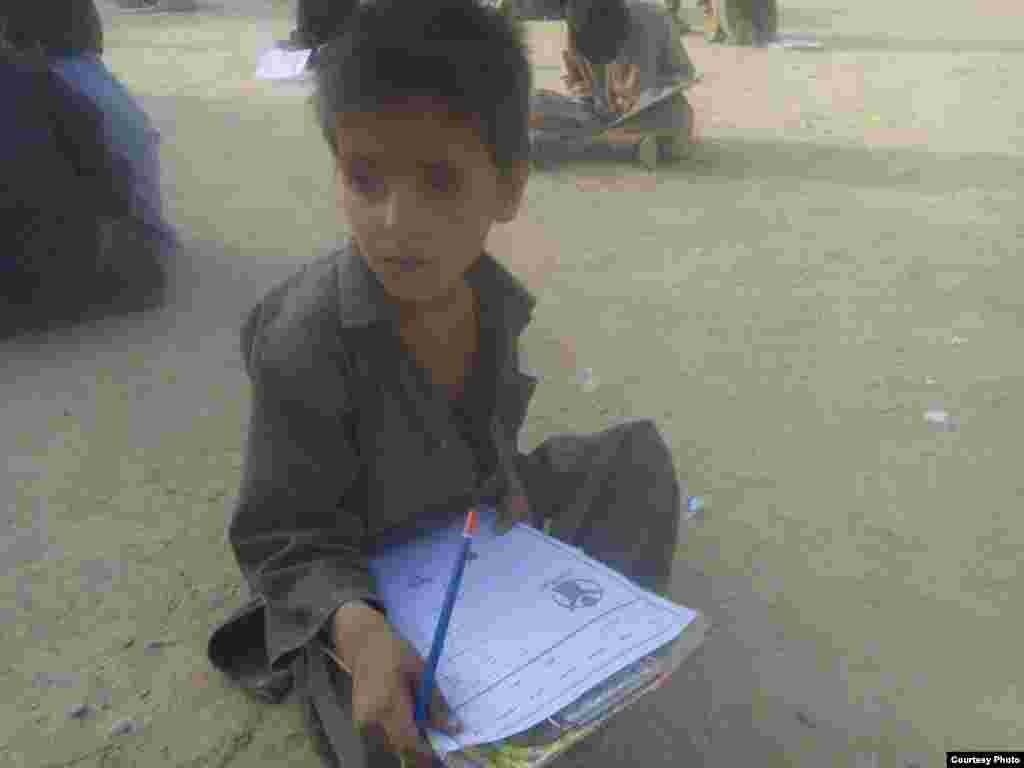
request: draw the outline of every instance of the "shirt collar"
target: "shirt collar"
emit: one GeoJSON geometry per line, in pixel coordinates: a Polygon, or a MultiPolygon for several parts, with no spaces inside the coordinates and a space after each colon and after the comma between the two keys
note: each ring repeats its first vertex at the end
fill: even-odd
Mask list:
{"type": "MultiPolygon", "coordinates": [[[[343,328],[366,327],[382,321],[393,321],[397,319],[396,305],[389,298],[379,280],[358,252],[355,242],[351,240],[335,255],[337,266],[339,309],[340,322],[343,328]]],[[[467,273],[467,280],[476,291],[482,305],[500,313],[502,325],[516,335],[523,330],[529,321],[535,300],[523,284],[485,251],[467,273]]]]}

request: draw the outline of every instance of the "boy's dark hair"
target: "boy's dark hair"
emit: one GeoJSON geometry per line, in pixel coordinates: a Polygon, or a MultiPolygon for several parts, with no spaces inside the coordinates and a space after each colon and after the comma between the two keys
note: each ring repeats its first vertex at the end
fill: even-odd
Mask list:
{"type": "Polygon", "coordinates": [[[6,1],[0,13],[0,33],[13,48],[20,50],[29,50],[38,47],[49,57],[77,56],[87,52],[103,53],[103,30],[101,17],[93,0],[14,0],[6,1]]]}
{"type": "Polygon", "coordinates": [[[567,0],[566,5],[566,17],[572,46],[592,64],[603,65],[612,61],[617,57],[630,33],[630,15],[625,0],[567,0]]]}
{"type": "Polygon", "coordinates": [[[509,172],[529,158],[530,145],[528,124],[531,98],[531,73],[521,25],[478,0],[376,0],[358,7],[346,22],[343,34],[328,45],[317,69],[317,85],[314,103],[321,129],[332,152],[337,158],[336,119],[338,114],[377,110],[420,96],[435,97],[454,114],[478,119],[483,143],[489,150],[499,173],[509,172]]]}

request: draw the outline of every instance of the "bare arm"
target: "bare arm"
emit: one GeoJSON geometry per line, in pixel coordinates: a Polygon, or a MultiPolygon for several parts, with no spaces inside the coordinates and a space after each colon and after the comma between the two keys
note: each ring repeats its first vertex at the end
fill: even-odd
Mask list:
{"type": "Polygon", "coordinates": [[[363,601],[356,600],[344,604],[335,611],[332,627],[333,643],[336,659],[344,669],[350,673],[354,665],[353,659],[358,650],[366,644],[367,640],[374,632],[391,628],[390,624],[382,612],[363,601]]]}

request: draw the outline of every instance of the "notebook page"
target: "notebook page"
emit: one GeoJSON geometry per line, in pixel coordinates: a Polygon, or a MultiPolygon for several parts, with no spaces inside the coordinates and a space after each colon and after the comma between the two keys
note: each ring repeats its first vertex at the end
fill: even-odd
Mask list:
{"type": "MultiPolygon", "coordinates": [[[[495,512],[487,510],[480,517],[480,533],[474,540],[437,673],[437,684],[465,728],[457,739],[430,731],[432,745],[441,754],[515,735],[558,713],[589,689],[680,635],[697,613],[641,589],[622,576],[580,552],[522,523],[500,538],[494,535],[495,512]]],[[[370,565],[392,624],[426,658],[461,539],[462,521],[375,557],[370,565]]]]}

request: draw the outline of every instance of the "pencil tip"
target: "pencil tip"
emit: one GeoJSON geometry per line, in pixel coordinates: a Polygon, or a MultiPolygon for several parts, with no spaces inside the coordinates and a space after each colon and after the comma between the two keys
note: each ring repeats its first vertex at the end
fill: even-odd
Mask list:
{"type": "Polygon", "coordinates": [[[476,536],[478,526],[477,517],[477,511],[475,507],[469,509],[464,530],[464,535],[471,536],[476,536]]]}

